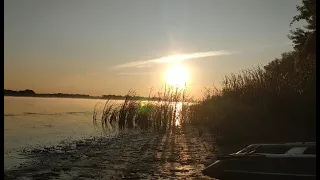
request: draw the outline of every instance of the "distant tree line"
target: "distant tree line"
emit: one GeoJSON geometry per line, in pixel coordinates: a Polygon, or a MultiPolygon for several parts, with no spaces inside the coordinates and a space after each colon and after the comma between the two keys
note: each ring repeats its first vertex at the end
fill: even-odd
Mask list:
{"type": "Polygon", "coordinates": [[[83,94],[68,94],[62,93],[44,94],[39,94],[35,93],[35,91],[29,89],[17,91],[4,89],[4,96],[20,96],[37,97],[64,97],[81,98],[90,98],[91,96],[83,94]]]}
{"type": "Polygon", "coordinates": [[[26,89],[27,90],[17,91],[4,89],[4,95],[7,96],[33,96],[37,94],[32,90],[26,89]]]}
{"type": "MultiPolygon", "coordinates": [[[[4,89],[4,96],[13,96],[32,97],[51,97],[70,98],[81,98],[100,99],[106,99],[123,100],[127,97],[126,96],[116,95],[108,95],[96,96],[92,96],[84,94],[76,94],[58,93],[54,93],[50,94],[46,93],[41,93],[39,94],[34,91],[29,89],[17,91],[12,90],[4,89]]],[[[156,98],[150,98],[139,96],[132,96],[128,97],[131,99],[138,100],[156,100],[156,98]]]]}

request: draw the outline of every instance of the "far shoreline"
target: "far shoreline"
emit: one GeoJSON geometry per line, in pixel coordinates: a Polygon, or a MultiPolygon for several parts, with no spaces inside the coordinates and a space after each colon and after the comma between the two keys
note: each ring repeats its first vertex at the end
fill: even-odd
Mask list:
{"type": "MultiPolygon", "coordinates": [[[[108,99],[104,99],[100,97],[66,97],[50,96],[31,96],[15,95],[4,95],[4,97],[23,97],[38,98],[64,98],[79,99],[97,99],[106,100],[108,99]]],[[[123,99],[119,99],[117,100],[121,100],[123,99]]]]}
{"type": "MultiPolygon", "coordinates": [[[[126,100],[126,99],[134,101],[167,101],[164,99],[162,99],[158,97],[148,97],[133,95],[135,96],[125,95],[115,95],[111,94],[99,96],[93,96],[86,94],[78,94],[58,93],[37,93],[34,91],[29,89],[17,91],[14,90],[4,89],[4,97],[25,97],[52,98],[62,98],[81,99],[89,99],[108,100],[126,100]]],[[[195,101],[188,99],[190,100],[184,101],[187,102],[193,102],[195,101]]]]}
{"type": "Polygon", "coordinates": [[[86,99],[92,99],[111,100],[124,100],[128,98],[129,96],[130,100],[152,101],[159,100],[159,98],[153,97],[134,96],[130,96],[126,95],[125,96],[119,95],[111,95],[113,94],[98,96],[93,96],[85,94],[79,94],[59,93],[37,93],[34,91],[29,89],[17,91],[14,90],[4,89],[4,96],[19,97],[33,97],[52,98],[67,98],[86,99]]]}
{"type": "MultiPolygon", "coordinates": [[[[125,98],[110,98],[94,97],[69,97],[53,96],[40,96],[42,95],[36,96],[32,96],[16,95],[4,95],[4,97],[21,97],[38,98],[54,98],[71,99],[90,99],[107,100],[125,100],[125,98]]],[[[135,100],[148,101],[149,100],[138,99],[132,99],[135,100]]],[[[151,101],[157,101],[155,100],[149,99],[150,102],[151,101]]]]}

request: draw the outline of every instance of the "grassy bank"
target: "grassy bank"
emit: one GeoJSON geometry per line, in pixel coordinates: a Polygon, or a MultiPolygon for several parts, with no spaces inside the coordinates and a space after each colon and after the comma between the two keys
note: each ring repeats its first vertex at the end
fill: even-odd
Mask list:
{"type": "Polygon", "coordinates": [[[242,142],[252,143],[255,142],[272,142],[295,141],[315,141],[316,119],[315,89],[312,91],[299,91],[293,83],[284,83],[291,81],[284,79],[288,76],[274,75],[270,75],[266,65],[265,69],[259,68],[244,72],[238,75],[232,75],[225,78],[223,86],[220,90],[209,91],[202,101],[197,104],[192,106],[192,113],[191,120],[193,124],[210,128],[210,131],[220,137],[221,142],[229,143],[242,142]]]}
{"type": "Polygon", "coordinates": [[[220,142],[227,143],[279,142],[286,141],[316,141],[316,49],[316,4],[314,0],[303,0],[301,6],[297,6],[298,15],[294,16],[292,23],[305,20],[306,24],[303,28],[297,28],[290,33],[289,37],[293,42],[294,51],[281,54],[281,58],[275,59],[265,66],[246,70],[238,74],[232,74],[224,78],[220,89],[213,88],[208,90],[202,101],[192,107],[192,123],[210,128],[211,132],[216,134],[220,137],[220,142]]]}

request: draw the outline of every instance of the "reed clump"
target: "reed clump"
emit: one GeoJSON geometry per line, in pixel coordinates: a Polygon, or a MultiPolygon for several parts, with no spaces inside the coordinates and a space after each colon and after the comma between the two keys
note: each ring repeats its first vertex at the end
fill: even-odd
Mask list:
{"type": "Polygon", "coordinates": [[[160,91],[151,97],[151,90],[147,101],[140,101],[135,98],[137,95],[135,91],[131,90],[128,92],[123,101],[115,101],[110,99],[105,101],[103,108],[101,112],[101,116],[97,116],[99,115],[98,106],[102,104],[98,102],[94,109],[93,116],[93,121],[96,126],[100,118],[100,123],[103,129],[107,129],[118,128],[119,130],[128,129],[132,129],[153,130],[158,131],[165,132],[169,129],[173,129],[177,126],[183,125],[186,121],[184,116],[187,116],[188,97],[186,93],[186,88],[179,89],[179,88],[166,85],[163,91],[160,91]]]}
{"type": "Polygon", "coordinates": [[[190,106],[189,120],[198,127],[206,127],[217,137],[221,137],[217,142],[230,143],[237,143],[272,142],[295,141],[314,141],[316,137],[315,135],[316,129],[316,109],[315,96],[316,92],[313,88],[315,84],[308,84],[309,82],[301,82],[302,77],[299,77],[293,66],[286,66],[289,69],[281,69],[275,66],[284,66],[283,64],[290,65],[290,58],[295,58],[294,53],[290,54],[284,54],[280,62],[272,62],[264,67],[259,67],[240,72],[238,75],[233,74],[225,77],[219,89],[215,88],[209,89],[200,101],[190,106]],[[299,87],[298,84],[305,84],[299,87]]]}

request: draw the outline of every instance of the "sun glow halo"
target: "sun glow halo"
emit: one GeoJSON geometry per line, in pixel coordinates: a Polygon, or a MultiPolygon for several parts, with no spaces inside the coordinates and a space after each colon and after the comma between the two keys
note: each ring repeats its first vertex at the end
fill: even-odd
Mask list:
{"type": "Polygon", "coordinates": [[[186,85],[187,81],[188,81],[189,75],[188,71],[186,67],[178,63],[169,67],[166,73],[166,83],[170,85],[175,87],[182,88],[186,85]]]}

